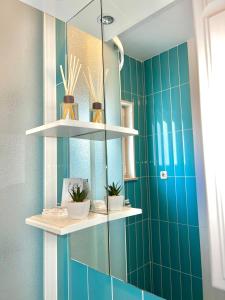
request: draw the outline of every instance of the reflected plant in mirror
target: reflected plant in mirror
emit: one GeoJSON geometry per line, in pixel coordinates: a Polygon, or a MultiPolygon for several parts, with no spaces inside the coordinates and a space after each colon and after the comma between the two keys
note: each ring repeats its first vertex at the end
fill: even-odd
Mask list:
{"type": "Polygon", "coordinates": [[[124,196],[120,194],[122,190],[122,185],[119,185],[119,183],[113,183],[107,187],[106,188],[108,196],[108,206],[110,211],[113,211],[122,210],[122,209],[124,205],[124,196]]]}

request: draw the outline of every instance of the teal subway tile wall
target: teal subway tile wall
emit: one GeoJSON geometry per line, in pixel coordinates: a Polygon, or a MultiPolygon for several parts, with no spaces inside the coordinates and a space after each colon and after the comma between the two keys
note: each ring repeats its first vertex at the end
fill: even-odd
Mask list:
{"type": "Polygon", "coordinates": [[[125,192],[132,205],[143,209],[143,215],[131,218],[127,221],[128,281],[167,299],[176,300],[184,299],[193,300],[203,300],[199,232],[194,157],[192,119],[191,108],[187,42],[150,59],[142,63],[130,57],[125,56],[125,64],[121,73],[121,99],[134,102],[135,117],[135,128],[139,130],[140,135],[135,140],[135,153],[137,180],[125,183],[125,192]],[[169,177],[165,180],[160,179],[160,172],[165,170],[169,177]]]}
{"type": "Polygon", "coordinates": [[[115,278],[104,274],[97,271],[83,264],[76,262],[78,261],[71,260],[70,266],[71,268],[71,279],[70,300],[120,300],[124,299],[135,300],[158,300],[163,299],[151,294],[143,291],[133,286],[115,278]]]}

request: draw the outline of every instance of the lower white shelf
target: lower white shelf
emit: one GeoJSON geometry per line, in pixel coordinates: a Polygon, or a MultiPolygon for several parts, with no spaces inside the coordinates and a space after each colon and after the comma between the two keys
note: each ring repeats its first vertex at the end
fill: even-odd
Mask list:
{"type": "Polygon", "coordinates": [[[128,217],[137,215],[142,214],[142,209],[126,207],[122,209],[124,210],[111,212],[107,215],[96,213],[90,212],[89,216],[85,219],[81,220],[74,220],[68,217],[57,217],[37,215],[31,217],[26,219],[25,223],[34,227],[50,232],[54,234],[61,235],[69,234],[77,231],[91,227],[111,221],[117,220],[128,217]]]}

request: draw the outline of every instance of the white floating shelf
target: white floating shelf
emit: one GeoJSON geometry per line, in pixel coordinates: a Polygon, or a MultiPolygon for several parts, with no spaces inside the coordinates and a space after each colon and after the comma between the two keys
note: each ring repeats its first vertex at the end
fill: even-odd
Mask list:
{"type": "Polygon", "coordinates": [[[30,217],[25,220],[26,224],[36,227],[43,230],[59,235],[63,235],[68,234],[84,229],[88,228],[111,221],[117,220],[128,217],[137,215],[142,214],[142,209],[124,207],[121,211],[110,212],[108,215],[96,213],[91,212],[87,218],[82,220],[74,220],[68,217],[57,217],[37,215],[30,217]]]}
{"type": "Polygon", "coordinates": [[[47,137],[74,137],[82,139],[95,140],[101,141],[119,138],[122,137],[133,136],[138,135],[138,131],[134,129],[117,126],[106,124],[95,123],[91,122],[87,122],[72,120],[59,120],[52,122],[26,131],[26,135],[35,135],[47,137]]]}

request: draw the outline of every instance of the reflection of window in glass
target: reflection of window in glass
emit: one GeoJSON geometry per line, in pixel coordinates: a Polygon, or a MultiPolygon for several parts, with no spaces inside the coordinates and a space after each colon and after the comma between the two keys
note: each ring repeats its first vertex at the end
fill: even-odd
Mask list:
{"type": "MultiPolygon", "coordinates": [[[[128,180],[135,179],[135,165],[134,144],[134,137],[132,136],[128,136],[130,137],[123,138],[123,170],[124,180],[128,180]]],[[[134,114],[133,103],[131,102],[122,100],[121,103],[121,126],[130,128],[134,128],[134,114]]]]}

